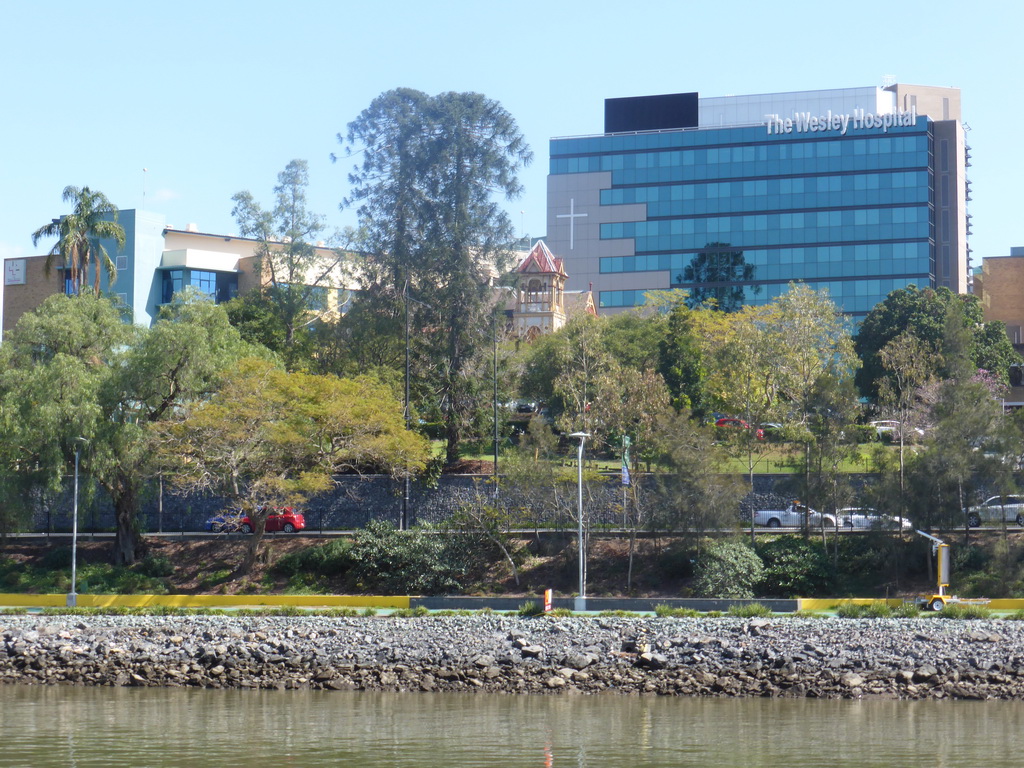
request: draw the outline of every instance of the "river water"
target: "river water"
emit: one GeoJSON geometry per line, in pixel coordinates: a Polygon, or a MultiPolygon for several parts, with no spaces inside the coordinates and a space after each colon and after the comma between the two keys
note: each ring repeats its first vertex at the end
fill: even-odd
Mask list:
{"type": "Polygon", "coordinates": [[[404,768],[434,767],[535,766],[542,768],[610,766],[732,766],[755,767],[978,766],[997,768],[1022,765],[1020,731],[1024,702],[926,702],[660,698],[615,696],[520,696],[453,694],[0,686],[0,766],[6,768],[235,767],[259,768],[344,766],[404,768]]]}

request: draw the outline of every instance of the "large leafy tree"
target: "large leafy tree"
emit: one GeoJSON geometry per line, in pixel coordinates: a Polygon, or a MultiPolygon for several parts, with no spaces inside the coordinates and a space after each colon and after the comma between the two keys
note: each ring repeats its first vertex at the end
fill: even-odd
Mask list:
{"type": "MultiPolygon", "coordinates": [[[[984,322],[982,307],[976,296],[954,294],[948,288],[924,289],[912,285],[895,291],[868,313],[857,332],[854,350],[863,363],[856,380],[861,393],[870,397],[877,396],[882,379],[889,376],[881,359],[881,350],[902,333],[910,333],[928,347],[939,349],[946,331],[948,311],[953,311],[960,325],[969,332],[966,341],[969,361],[976,367],[991,371],[1006,384],[1010,366],[1021,361],[1014,351],[1001,322],[984,322]]],[[[952,374],[947,368],[948,358],[934,355],[929,373],[936,378],[947,378],[952,374]]]]}
{"type": "Polygon", "coordinates": [[[255,526],[243,571],[248,571],[257,559],[269,507],[302,502],[309,495],[332,487],[332,474],[345,471],[414,472],[424,469],[430,449],[423,437],[405,430],[399,403],[386,387],[369,379],[352,380],[283,371],[266,361],[253,358],[243,360],[226,374],[220,387],[211,397],[177,410],[173,419],[156,425],[164,463],[172,470],[174,483],[188,491],[220,494],[230,499],[237,511],[250,516],[255,526]]]}
{"type": "Polygon", "coordinates": [[[146,426],[167,417],[193,399],[209,396],[222,370],[248,350],[228,321],[223,309],[188,291],[164,309],[152,330],[126,325],[111,301],[89,295],[50,297],[33,312],[24,315],[0,349],[0,400],[4,422],[0,432],[1,454],[12,458],[15,470],[38,472],[53,489],[59,487],[77,448],[81,449],[81,471],[99,484],[112,500],[116,515],[115,563],[131,564],[144,549],[138,522],[143,486],[153,471],[154,447],[146,426]]]}
{"type": "Polygon", "coordinates": [[[54,261],[59,258],[61,266],[67,269],[73,293],[80,293],[82,285],[87,281],[90,265],[94,271],[94,294],[99,297],[100,291],[101,269],[107,273],[109,283],[113,284],[116,279],[116,265],[99,239],[112,239],[120,249],[127,243],[124,229],[117,222],[119,209],[101,192],[92,190],[88,187],[67,186],[62,193],[62,200],[74,203],[72,212],[52,221],[34,231],[31,238],[34,246],[43,238],[58,237],[57,241],[48,254],[44,266],[47,277],[51,273],[54,261]]]}
{"type": "Polygon", "coordinates": [[[410,300],[415,298],[416,368],[430,401],[422,410],[437,412],[445,426],[447,463],[454,463],[488,392],[472,374],[474,357],[485,353],[490,339],[487,298],[491,276],[506,269],[514,236],[510,219],[497,203],[495,197],[516,198],[522,190],[516,171],[533,157],[513,117],[497,102],[477,93],[444,93],[434,96],[404,87],[381,94],[348,126],[346,136],[338,135],[348,154],[359,158],[349,177],[353,190],[342,206],[357,208],[363,235],[361,249],[370,255],[357,266],[366,292],[360,300],[377,303],[382,314],[402,318],[410,300]]]}
{"type": "Polygon", "coordinates": [[[232,199],[235,203],[232,213],[239,227],[240,235],[257,239],[256,272],[262,282],[258,290],[236,300],[232,315],[245,327],[249,337],[282,354],[291,366],[306,356],[301,351],[307,346],[304,332],[319,318],[325,309],[327,292],[339,283],[344,252],[338,249],[328,255],[317,245],[323,241],[325,228],[324,218],[308,211],[306,194],[309,182],[307,161],[295,159],[278,176],[278,184],[274,187],[275,205],[271,210],[264,210],[249,191],[237,192],[232,199]]]}
{"type": "Polygon", "coordinates": [[[698,310],[691,309],[685,301],[685,294],[680,293],[678,300],[672,302],[668,311],[666,331],[659,345],[659,370],[665,380],[677,410],[688,410],[698,417],[704,417],[706,402],[704,383],[708,375],[705,353],[697,327],[698,310]]]}

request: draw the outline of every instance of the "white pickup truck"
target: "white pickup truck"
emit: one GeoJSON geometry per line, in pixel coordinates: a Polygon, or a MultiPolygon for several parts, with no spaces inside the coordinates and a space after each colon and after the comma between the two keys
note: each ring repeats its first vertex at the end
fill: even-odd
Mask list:
{"type": "Polygon", "coordinates": [[[795,502],[783,510],[754,510],[753,515],[753,523],[771,528],[788,527],[798,527],[802,525],[805,517],[810,528],[819,528],[823,523],[825,527],[836,528],[836,516],[829,514],[823,514],[805,505],[795,502]]]}

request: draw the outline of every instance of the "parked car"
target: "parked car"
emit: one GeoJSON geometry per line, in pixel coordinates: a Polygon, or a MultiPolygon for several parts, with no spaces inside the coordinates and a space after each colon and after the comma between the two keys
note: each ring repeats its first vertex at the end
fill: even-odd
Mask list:
{"type": "MultiPolygon", "coordinates": [[[[742,419],[727,417],[716,419],[715,427],[740,428],[750,430],[752,429],[751,425],[742,419]]],[[[760,440],[764,440],[764,430],[759,427],[756,430],[756,437],[760,440]]]]}
{"type": "Polygon", "coordinates": [[[987,499],[981,504],[968,507],[964,511],[968,526],[977,527],[986,522],[1011,522],[1019,526],[1024,526],[1024,496],[1010,495],[1004,497],[996,495],[987,499]]]}
{"type": "Polygon", "coordinates": [[[753,520],[754,524],[772,528],[801,526],[805,517],[810,528],[816,528],[822,526],[836,528],[836,516],[829,514],[822,514],[812,508],[795,501],[783,510],[757,510],[753,512],[753,520]]]}
{"type": "MultiPolygon", "coordinates": [[[[306,526],[303,514],[294,512],[292,507],[272,508],[267,514],[265,526],[265,532],[283,532],[290,533],[304,530],[306,526]]],[[[254,530],[254,526],[249,516],[223,514],[212,517],[205,522],[205,530],[212,532],[239,532],[250,533],[254,530]]]]}
{"type": "MultiPolygon", "coordinates": [[[[901,426],[900,422],[896,420],[880,420],[870,422],[869,426],[874,427],[877,435],[880,440],[887,440],[896,442],[900,440],[901,426]]],[[[924,434],[924,430],[919,428],[904,424],[903,426],[904,442],[910,442],[920,439],[924,434]]]]}
{"type": "Polygon", "coordinates": [[[913,526],[907,518],[901,517],[895,517],[883,514],[872,508],[860,507],[851,507],[839,510],[838,514],[842,525],[849,529],[906,530],[912,530],[913,526]]]}

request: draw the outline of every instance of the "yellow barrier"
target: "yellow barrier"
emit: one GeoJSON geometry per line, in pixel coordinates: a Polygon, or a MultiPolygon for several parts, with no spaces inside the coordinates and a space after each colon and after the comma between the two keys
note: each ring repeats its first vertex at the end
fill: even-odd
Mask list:
{"type": "MultiPolygon", "coordinates": [[[[833,610],[837,607],[844,604],[861,605],[886,604],[892,607],[900,606],[904,602],[902,598],[877,599],[863,598],[838,598],[818,599],[802,598],[797,600],[799,609],[805,611],[822,611],[833,610]]],[[[985,607],[998,611],[1014,611],[1024,609],[1024,599],[1018,598],[1010,599],[993,599],[988,602],[985,607]]]]}
{"type": "MultiPolygon", "coordinates": [[[[191,608],[210,607],[234,608],[256,606],[329,607],[368,607],[401,609],[410,607],[410,596],[280,595],[106,595],[78,594],[77,607],[101,608],[120,607],[132,608],[149,607],[187,607],[191,608]]],[[[0,606],[19,607],[65,607],[67,595],[63,594],[0,594],[0,606]]]]}

